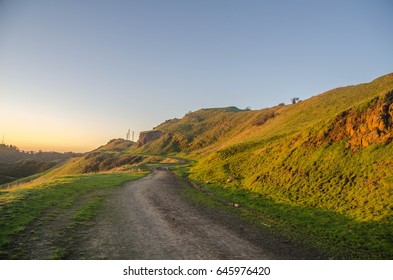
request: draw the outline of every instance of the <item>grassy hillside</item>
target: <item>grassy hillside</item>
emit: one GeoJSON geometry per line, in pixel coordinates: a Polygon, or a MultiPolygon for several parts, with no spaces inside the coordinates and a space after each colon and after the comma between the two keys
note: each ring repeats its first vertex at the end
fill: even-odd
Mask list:
{"type": "Polygon", "coordinates": [[[393,74],[375,80],[371,83],[335,89],[297,104],[285,107],[278,111],[276,117],[271,119],[250,137],[227,147],[217,150],[203,158],[192,170],[192,178],[201,181],[207,181],[223,186],[247,189],[286,204],[297,206],[311,206],[335,211],[360,221],[377,221],[391,218],[393,202],[393,171],[389,167],[392,163],[392,138],[391,111],[393,84],[393,74]],[[354,147],[351,143],[364,143],[354,147]],[[382,123],[384,117],[387,123],[382,123]]]}
{"type": "Polygon", "coordinates": [[[296,104],[254,111],[219,109],[202,110],[187,114],[183,119],[170,120],[155,128],[163,132],[163,136],[139,149],[156,153],[176,153],[197,161],[189,170],[188,176],[198,183],[203,192],[220,201],[230,201],[229,205],[236,203],[241,205],[237,212],[263,226],[269,225],[273,231],[301,244],[305,242],[325,252],[333,258],[393,259],[392,231],[393,225],[393,123],[393,74],[389,74],[368,83],[334,89],[296,104]],[[182,141],[172,142],[168,141],[171,137],[182,141]]]}
{"type": "Polygon", "coordinates": [[[164,132],[162,137],[143,146],[139,151],[156,154],[180,153],[184,155],[194,153],[204,154],[226,144],[243,132],[253,128],[257,128],[261,126],[270,119],[275,117],[277,112],[281,108],[279,107],[256,111],[246,110],[241,110],[235,107],[204,109],[186,114],[182,119],[175,119],[169,120],[153,129],[164,132]]]}
{"type": "Polygon", "coordinates": [[[314,130],[321,130],[325,124],[342,112],[350,108],[363,105],[377,96],[383,95],[393,89],[393,74],[389,74],[368,83],[334,89],[296,104],[276,107],[259,110],[241,110],[235,107],[204,109],[188,113],[181,119],[168,120],[153,129],[164,132],[162,137],[143,146],[137,151],[155,154],[180,153],[184,155],[190,155],[194,158],[199,155],[203,158],[209,153],[223,147],[251,141],[257,142],[285,137],[304,131],[313,127],[314,130]]]}
{"type": "MultiPolygon", "coordinates": [[[[298,132],[315,125],[328,121],[347,109],[358,106],[368,101],[377,96],[384,95],[393,89],[393,74],[389,74],[376,79],[372,82],[358,85],[337,88],[290,106],[285,106],[279,111],[277,117],[262,128],[257,134],[259,138],[265,138],[275,137],[283,135],[289,135],[298,132]]],[[[321,128],[316,125],[315,129],[321,128]]]]}
{"type": "Polygon", "coordinates": [[[391,170],[392,140],[392,109],[393,74],[388,74],[368,83],[334,89],[296,104],[254,111],[248,110],[240,110],[235,107],[216,109],[204,109],[189,113],[181,119],[169,120],[153,129],[163,132],[159,139],[150,142],[135,151],[158,154],[172,153],[199,160],[191,170],[191,178],[197,181],[213,183],[219,186],[245,189],[260,194],[277,202],[295,206],[316,207],[342,213],[353,219],[360,221],[381,221],[390,218],[393,204],[392,183],[393,174],[391,170]]]}

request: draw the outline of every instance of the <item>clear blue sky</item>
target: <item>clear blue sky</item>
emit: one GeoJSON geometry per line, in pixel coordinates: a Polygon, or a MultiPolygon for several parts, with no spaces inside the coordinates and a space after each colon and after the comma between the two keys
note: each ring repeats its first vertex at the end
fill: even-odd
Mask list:
{"type": "Polygon", "coordinates": [[[342,0],[317,1],[188,0],[106,0],[58,0],[0,1],[0,136],[5,135],[5,142],[27,149],[87,151],[105,143],[110,139],[124,137],[129,127],[137,133],[150,129],[164,121],[201,108],[233,106],[256,109],[273,106],[281,102],[289,103],[294,96],[304,99],[336,87],[366,82],[393,71],[393,0],[350,1],[342,0]]]}

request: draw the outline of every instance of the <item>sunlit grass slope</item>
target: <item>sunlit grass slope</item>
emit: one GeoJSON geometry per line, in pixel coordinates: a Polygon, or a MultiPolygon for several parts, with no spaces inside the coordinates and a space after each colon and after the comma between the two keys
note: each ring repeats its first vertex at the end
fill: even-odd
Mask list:
{"type": "Polygon", "coordinates": [[[135,150],[141,152],[156,154],[175,154],[198,160],[197,164],[191,170],[191,178],[198,181],[209,182],[217,185],[245,189],[261,194],[276,201],[296,206],[311,206],[343,213],[359,221],[380,221],[390,217],[393,204],[392,183],[392,126],[393,108],[392,104],[393,74],[388,74],[368,83],[337,88],[295,104],[259,110],[241,110],[235,107],[212,109],[204,109],[186,114],[182,119],[169,120],[153,129],[163,132],[161,137],[135,150]]]}
{"type": "Polygon", "coordinates": [[[182,119],[175,119],[169,120],[153,129],[163,131],[163,136],[159,139],[151,142],[139,149],[140,151],[157,154],[181,153],[184,155],[192,153],[194,156],[198,154],[204,154],[230,142],[240,134],[250,129],[254,130],[259,128],[270,119],[274,118],[281,106],[257,111],[245,110],[241,110],[235,107],[204,109],[186,114],[182,119]]]}
{"type": "Polygon", "coordinates": [[[283,107],[276,111],[276,116],[251,132],[247,138],[244,134],[239,137],[228,140],[229,145],[204,156],[192,170],[192,179],[213,183],[224,186],[247,189],[288,205],[301,206],[311,206],[343,213],[359,221],[379,221],[391,218],[393,206],[393,168],[392,126],[391,119],[393,109],[389,109],[392,104],[393,75],[389,74],[366,84],[335,89],[297,104],[283,107]]]}
{"type": "Polygon", "coordinates": [[[342,112],[350,108],[359,106],[375,97],[386,93],[393,88],[393,74],[388,74],[368,83],[352,86],[337,88],[292,105],[280,106],[258,110],[242,110],[235,107],[204,109],[186,114],[183,118],[168,120],[153,129],[163,131],[163,136],[159,139],[142,146],[138,151],[154,154],[180,153],[194,157],[203,156],[212,151],[235,144],[252,141],[259,142],[263,140],[280,138],[304,131],[312,127],[317,130],[322,129],[324,124],[342,112]]]}

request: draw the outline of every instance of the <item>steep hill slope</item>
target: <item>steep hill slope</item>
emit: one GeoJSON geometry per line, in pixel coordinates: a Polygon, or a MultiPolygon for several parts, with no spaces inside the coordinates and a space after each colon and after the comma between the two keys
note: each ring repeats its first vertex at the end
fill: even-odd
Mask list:
{"type": "Polygon", "coordinates": [[[393,74],[388,74],[368,83],[335,89],[296,104],[255,111],[244,111],[233,107],[221,109],[204,109],[187,115],[183,118],[168,121],[153,129],[162,133],[160,137],[140,147],[139,151],[155,153],[178,153],[200,160],[191,171],[191,179],[223,186],[247,189],[283,203],[299,206],[312,206],[344,213],[357,220],[366,221],[387,219],[391,217],[393,204],[392,133],[392,110],[393,74]]]}

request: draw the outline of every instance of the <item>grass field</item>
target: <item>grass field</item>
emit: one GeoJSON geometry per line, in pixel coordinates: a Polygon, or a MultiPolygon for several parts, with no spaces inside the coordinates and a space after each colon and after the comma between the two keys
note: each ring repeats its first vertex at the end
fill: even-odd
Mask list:
{"type": "Polygon", "coordinates": [[[391,217],[382,221],[362,222],[356,221],[347,215],[314,207],[293,206],[282,203],[278,203],[261,195],[241,189],[226,188],[218,187],[212,184],[199,184],[202,189],[185,188],[184,195],[199,203],[208,205],[210,207],[223,207],[230,211],[234,212],[258,226],[269,230],[272,234],[291,241],[300,246],[310,246],[320,251],[323,259],[393,259],[393,237],[392,233],[393,221],[391,217]],[[236,203],[240,207],[233,207],[236,203]]]}
{"type": "MultiPolygon", "coordinates": [[[[297,205],[285,199],[279,200],[270,198],[265,194],[238,186],[236,182],[219,185],[202,181],[192,181],[195,188],[185,188],[184,195],[193,200],[209,207],[222,207],[239,215],[255,224],[268,230],[273,234],[289,240],[301,246],[310,246],[319,250],[325,259],[393,259],[393,218],[391,214],[391,208],[382,206],[384,196],[368,196],[369,200],[375,199],[379,203],[380,213],[385,218],[366,217],[374,212],[366,207],[354,207],[353,212],[344,210],[340,213],[325,208],[318,204],[319,198],[315,196],[315,205],[297,205]],[[355,219],[357,214],[361,215],[365,219],[355,219]],[[236,203],[240,207],[233,207],[236,203]]],[[[376,147],[371,147],[351,160],[361,166],[365,163],[359,159],[371,157],[389,160],[390,156],[386,154],[380,155],[377,151],[387,151],[376,147]]],[[[178,166],[174,171],[180,176],[188,180],[193,165],[190,161],[189,166],[178,166]]],[[[363,178],[365,173],[376,172],[365,168],[359,168],[352,178],[363,178]]],[[[333,184],[346,183],[342,181],[333,181],[329,187],[334,189],[333,184]]],[[[339,162],[334,162],[339,170],[341,166],[339,162]]],[[[342,172],[347,172],[351,167],[343,168],[342,172]]],[[[337,203],[339,199],[331,199],[331,203],[337,203]]],[[[391,195],[386,195],[385,199],[390,199],[391,195]]],[[[361,194],[358,198],[368,197],[361,194]]],[[[333,165],[333,162],[328,162],[327,165],[333,165]]],[[[381,188],[385,191],[391,188],[381,188]]],[[[388,172],[384,168],[381,172],[388,172]]],[[[309,192],[316,192],[312,188],[309,192]]],[[[284,174],[281,180],[285,180],[284,174]]]]}

